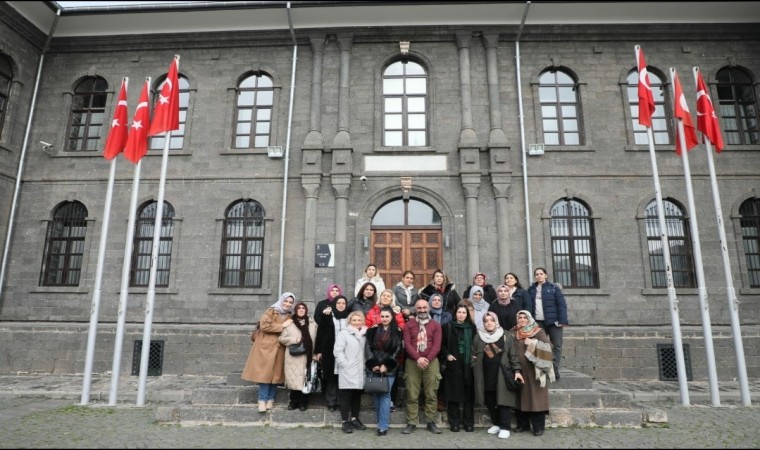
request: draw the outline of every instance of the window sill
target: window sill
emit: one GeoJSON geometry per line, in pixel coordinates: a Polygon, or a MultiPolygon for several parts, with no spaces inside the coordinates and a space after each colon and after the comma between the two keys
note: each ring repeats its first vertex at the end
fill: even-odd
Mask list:
{"type": "Polygon", "coordinates": [[[413,152],[435,152],[436,148],[429,146],[380,146],[375,148],[375,152],[382,153],[392,153],[396,152],[400,153],[413,152]]]}
{"type": "Polygon", "coordinates": [[[86,294],[90,292],[88,288],[77,286],[38,286],[30,289],[28,293],[33,294],[86,294]]]}
{"type": "Polygon", "coordinates": [[[268,148],[264,147],[260,148],[238,148],[240,149],[232,148],[227,148],[219,153],[221,155],[258,155],[260,154],[264,155],[268,155],[268,148]]]}
{"type": "Polygon", "coordinates": [[[220,296],[225,295],[270,295],[272,294],[272,290],[268,288],[218,288],[208,291],[208,295],[216,295],[220,296]]]}
{"type": "Polygon", "coordinates": [[[547,152],[592,152],[596,151],[590,146],[588,145],[566,146],[568,145],[548,145],[544,144],[544,151],[547,152]]]}
{"type": "Polygon", "coordinates": [[[742,295],[760,295],[760,288],[740,288],[738,292],[742,295]]]}
{"type": "MultiPolygon", "coordinates": [[[[629,152],[649,152],[649,145],[624,145],[624,151],[629,152]]],[[[665,145],[655,145],[655,152],[664,152],[666,151],[675,152],[675,144],[669,144],[665,145]]]]}
{"type": "MultiPolygon", "coordinates": [[[[162,287],[155,287],[155,293],[163,295],[175,295],[180,294],[178,290],[174,288],[162,287]]],[[[130,295],[131,294],[147,294],[149,289],[146,287],[130,287],[128,291],[130,295]]]]}
{"type": "Polygon", "coordinates": [[[606,296],[612,295],[608,291],[597,288],[598,289],[590,288],[582,288],[562,287],[562,290],[565,296],[606,296]]]}
{"type": "MultiPolygon", "coordinates": [[[[646,288],[642,290],[642,295],[655,295],[659,296],[663,295],[668,296],[667,288],[646,288]]],[[[698,295],[698,290],[695,288],[676,288],[676,295],[698,295]]]]}
{"type": "MultiPolygon", "coordinates": [[[[46,152],[50,157],[57,158],[92,158],[94,157],[103,158],[103,154],[101,150],[95,151],[62,151],[46,152]]],[[[176,156],[189,156],[193,154],[190,151],[185,149],[181,150],[173,150],[169,149],[169,156],[173,157],[176,156]]],[[[161,158],[163,155],[163,150],[149,150],[144,157],[145,158],[157,157],[161,158]]]]}

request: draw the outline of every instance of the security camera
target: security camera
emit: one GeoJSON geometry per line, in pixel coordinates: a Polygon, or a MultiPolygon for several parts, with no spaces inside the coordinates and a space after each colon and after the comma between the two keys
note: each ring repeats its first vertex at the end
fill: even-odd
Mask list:
{"type": "Polygon", "coordinates": [[[362,182],[366,182],[367,181],[367,177],[363,175],[363,176],[360,177],[360,179],[362,182]]]}
{"type": "Polygon", "coordinates": [[[40,143],[44,149],[52,148],[53,146],[54,145],[44,141],[40,141],[40,143]]]}

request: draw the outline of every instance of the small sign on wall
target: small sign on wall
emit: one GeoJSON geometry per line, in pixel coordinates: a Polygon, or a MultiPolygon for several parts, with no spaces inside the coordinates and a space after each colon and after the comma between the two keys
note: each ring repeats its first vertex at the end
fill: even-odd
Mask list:
{"type": "Polygon", "coordinates": [[[335,253],[334,244],[316,244],[315,255],[315,267],[334,267],[334,255],[335,253]]]}

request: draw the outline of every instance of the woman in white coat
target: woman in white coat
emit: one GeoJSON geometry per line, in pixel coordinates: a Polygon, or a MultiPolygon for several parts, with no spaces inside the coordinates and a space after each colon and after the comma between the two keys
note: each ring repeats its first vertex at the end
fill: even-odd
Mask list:
{"type": "Polygon", "coordinates": [[[359,419],[361,396],[363,391],[365,370],[364,366],[365,360],[364,356],[366,337],[366,330],[364,314],[360,311],[353,311],[347,317],[347,327],[338,334],[334,348],[335,363],[338,374],[339,400],[342,422],[342,429],[344,433],[352,433],[354,429],[359,430],[365,430],[366,428],[359,419]]]}
{"type": "Polygon", "coordinates": [[[283,329],[277,341],[287,348],[291,345],[303,343],[306,351],[299,355],[293,355],[286,349],[284,362],[285,386],[290,390],[288,410],[292,410],[298,408],[302,411],[306,411],[308,407],[309,394],[302,393],[306,377],[311,377],[311,362],[316,353],[314,344],[317,332],[317,326],[315,320],[309,317],[308,309],[305,303],[301,302],[294,307],[295,314],[292,318],[293,323],[283,329]]]}

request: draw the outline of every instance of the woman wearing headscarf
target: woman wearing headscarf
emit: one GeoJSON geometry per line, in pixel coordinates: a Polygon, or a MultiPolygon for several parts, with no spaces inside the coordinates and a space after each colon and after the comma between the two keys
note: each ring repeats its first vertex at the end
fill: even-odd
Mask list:
{"type": "MultiPolygon", "coordinates": [[[[348,306],[348,301],[344,295],[337,295],[329,306],[330,310],[330,314],[321,320],[318,324],[315,345],[315,359],[320,362],[322,368],[323,382],[323,389],[328,410],[332,412],[338,410],[338,379],[333,352],[336,337],[340,331],[346,327],[346,321],[349,313],[348,306]]],[[[316,316],[321,316],[318,311],[316,316]]]]}
{"type": "Polygon", "coordinates": [[[490,305],[483,297],[483,288],[479,286],[473,286],[470,295],[469,302],[473,309],[471,312],[473,320],[479,330],[484,329],[483,318],[489,309],[490,305]]]}
{"type": "Polygon", "coordinates": [[[447,419],[451,432],[459,432],[462,425],[467,432],[474,432],[474,382],[472,360],[472,346],[477,330],[469,315],[466,305],[461,304],[455,308],[454,319],[443,326],[443,337],[440,355],[445,365],[443,372],[443,396],[447,401],[447,419]]]}
{"type": "Polygon", "coordinates": [[[317,332],[317,326],[314,320],[309,317],[308,309],[305,303],[299,302],[294,309],[295,313],[292,318],[293,323],[283,329],[278,341],[285,347],[295,344],[303,343],[306,353],[299,355],[292,355],[289,351],[285,352],[284,366],[285,374],[285,386],[290,390],[288,410],[292,410],[298,408],[302,411],[306,411],[308,407],[309,394],[302,393],[306,378],[311,378],[311,362],[314,357],[314,344],[317,332]]]}
{"type": "Polygon", "coordinates": [[[468,286],[464,292],[463,298],[471,300],[471,292],[472,288],[476,286],[480,286],[483,290],[483,296],[485,301],[490,304],[496,299],[496,292],[492,285],[487,283],[487,276],[483,273],[476,273],[473,278],[473,285],[468,286]]]}
{"type": "Polygon", "coordinates": [[[496,313],[500,323],[506,331],[511,331],[516,325],[516,320],[517,312],[524,309],[529,311],[530,298],[526,291],[520,286],[518,277],[512,273],[505,274],[505,284],[498,286],[497,291],[497,300],[490,304],[489,310],[496,313]]]}
{"type": "Polygon", "coordinates": [[[511,367],[515,374],[514,378],[519,382],[523,381],[520,362],[514,338],[511,333],[506,333],[503,328],[499,325],[497,316],[492,312],[487,312],[483,318],[484,329],[478,330],[473,346],[473,353],[475,401],[477,405],[485,405],[493,425],[487,430],[488,434],[497,434],[500,439],[507,439],[510,435],[511,409],[517,407],[519,394],[508,389],[505,382],[502,366],[511,367]]]}
{"type": "Polygon", "coordinates": [[[524,371],[524,384],[521,390],[517,415],[517,425],[516,432],[528,431],[532,425],[534,435],[541,436],[545,429],[545,418],[549,411],[549,383],[555,381],[552,359],[553,355],[550,340],[545,332],[535,321],[529,311],[522,310],[517,313],[517,326],[514,332],[519,359],[524,371]]]}
{"type": "Polygon", "coordinates": [[[272,409],[276,393],[276,385],[284,382],[284,367],[285,347],[279,343],[278,339],[284,328],[294,323],[291,318],[295,301],[295,295],[290,292],[285,292],[280,296],[279,300],[263,313],[259,322],[260,335],[252,346],[241,377],[244,380],[258,383],[258,411],[262,413],[272,409]]]}

